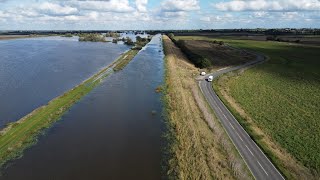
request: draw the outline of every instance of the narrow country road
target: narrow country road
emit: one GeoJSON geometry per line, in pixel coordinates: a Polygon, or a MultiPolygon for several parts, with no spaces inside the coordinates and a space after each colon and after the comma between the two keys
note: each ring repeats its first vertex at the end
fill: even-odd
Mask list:
{"type": "Polygon", "coordinates": [[[242,157],[251,171],[256,180],[277,180],[284,179],[280,173],[270,161],[242,127],[231,113],[222,102],[214,91],[212,87],[212,83],[205,80],[210,75],[212,75],[214,79],[220,75],[225,73],[243,68],[257,64],[263,62],[265,59],[264,55],[256,54],[257,56],[256,60],[239,66],[223,69],[214,73],[207,75],[204,80],[199,81],[199,85],[201,90],[214,112],[221,122],[227,133],[239,152],[242,157]]]}

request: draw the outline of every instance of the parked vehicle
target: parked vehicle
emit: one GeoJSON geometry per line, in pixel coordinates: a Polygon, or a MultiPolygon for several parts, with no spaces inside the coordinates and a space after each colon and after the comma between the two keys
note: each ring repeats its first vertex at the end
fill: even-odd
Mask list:
{"type": "Polygon", "coordinates": [[[206,72],[201,72],[200,74],[201,76],[205,76],[206,74],[206,72]]]}

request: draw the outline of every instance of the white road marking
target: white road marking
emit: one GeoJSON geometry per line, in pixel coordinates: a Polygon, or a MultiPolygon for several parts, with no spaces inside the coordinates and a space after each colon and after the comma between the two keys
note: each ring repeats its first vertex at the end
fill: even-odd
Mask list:
{"type": "Polygon", "coordinates": [[[237,131],[236,133],[240,139],[242,142],[243,140],[239,134],[238,133],[237,131]]]}
{"type": "Polygon", "coordinates": [[[229,122],[229,123],[234,130],[235,130],[234,126],[229,122]]]}
{"type": "Polygon", "coordinates": [[[245,145],[247,149],[248,149],[252,156],[254,156],[254,155],[247,145],[245,145]]]}
{"type": "Polygon", "coordinates": [[[267,176],[268,176],[268,174],[261,164],[259,163],[261,162],[257,161],[260,166],[267,176]]]}
{"type": "Polygon", "coordinates": [[[224,113],[223,116],[227,119],[226,115],[224,113]]]}

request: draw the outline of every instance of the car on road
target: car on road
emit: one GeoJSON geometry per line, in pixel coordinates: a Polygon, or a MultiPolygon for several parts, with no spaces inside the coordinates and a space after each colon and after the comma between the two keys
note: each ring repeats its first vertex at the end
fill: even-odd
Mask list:
{"type": "Polygon", "coordinates": [[[207,80],[209,81],[207,82],[212,82],[213,80],[213,76],[209,76],[207,80]]]}

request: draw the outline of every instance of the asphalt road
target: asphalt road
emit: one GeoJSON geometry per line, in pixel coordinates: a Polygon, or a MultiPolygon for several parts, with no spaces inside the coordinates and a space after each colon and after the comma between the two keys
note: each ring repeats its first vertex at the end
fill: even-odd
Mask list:
{"type": "Polygon", "coordinates": [[[256,61],[251,62],[238,66],[230,68],[223,69],[214,73],[207,75],[204,80],[199,81],[199,85],[201,90],[211,107],[214,111],[217,117],[218,117],[230,138],[249,168],[253,175],[257,180],[266,180],[264,179],[273,180],[277,180],[284,179],[280,173],[270,161],[242,127],[231,113],[222,102],[214,91],[212,87],[212,83],[207,81],[208,76],[211,75],[215,78],[222,74],[250,66],[263,62],[265,59],[265,57],[256,53],[257,57],[256,61]]]}

